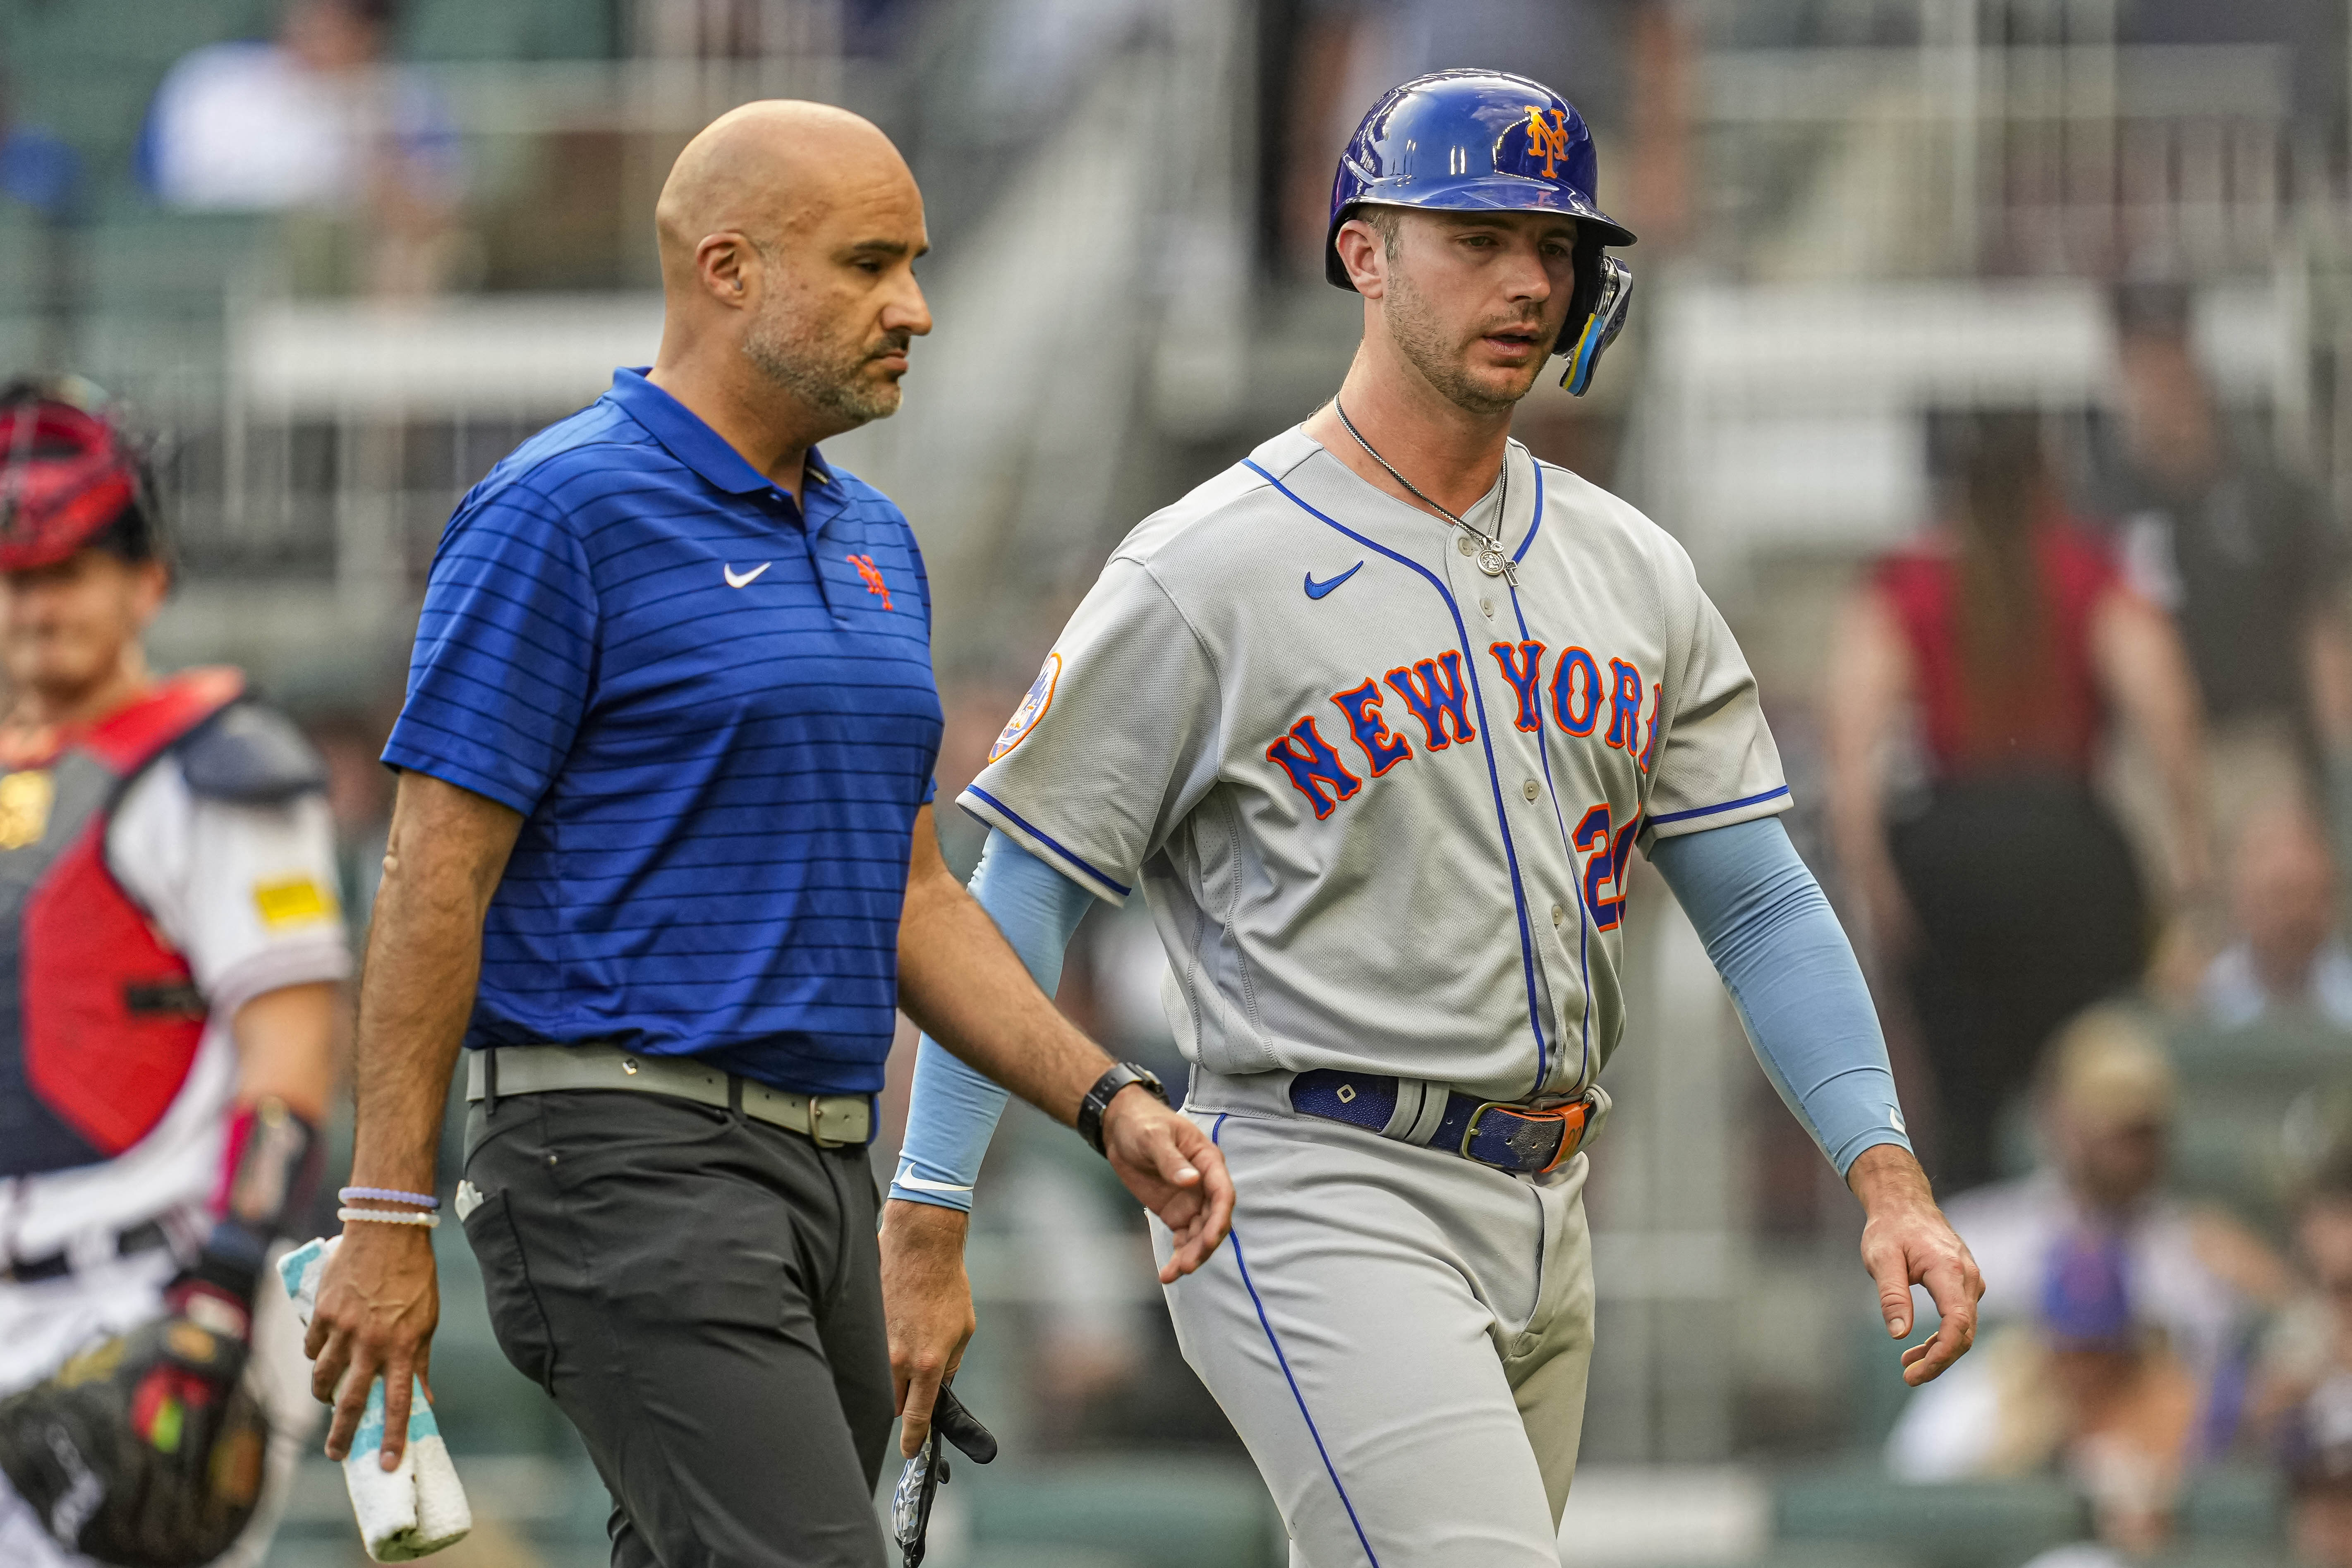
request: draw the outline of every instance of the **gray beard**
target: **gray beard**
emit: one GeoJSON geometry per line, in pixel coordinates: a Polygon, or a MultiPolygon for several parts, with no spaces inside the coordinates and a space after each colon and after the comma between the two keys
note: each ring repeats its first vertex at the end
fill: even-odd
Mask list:
{"type": "Polygon", "coordinates": [[[765,316],[751,324],[742,342],[743,355],[767,378],[816,411],[835,416],[851,428],[896,413],[902,395],[896,383],[866,383],[861,374],[869,358],[863,345],[837,348],[824,342],[805,326],[791,327],[765,316]]]}
{"type": "Polygon", "coordinates": [[[1514,395],[1499,396],[1472,381],[1461,367],[1459,349],[1446,342],[1423,298],[1401,272],[1391,279],[1384,317],[1391,335],[1402,356],[1443,395],[1468,412],[1487,415],[1507,412],[1531,390],[1543,367],[1540,362],[1530,374],[1528,384],[1514,395]]]}

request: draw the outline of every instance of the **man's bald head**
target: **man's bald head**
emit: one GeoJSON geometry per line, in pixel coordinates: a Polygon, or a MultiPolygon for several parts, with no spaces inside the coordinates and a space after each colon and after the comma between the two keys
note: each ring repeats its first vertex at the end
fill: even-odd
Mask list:
{"type": "Polygon", "coordinates": [[[699,365],[753,405],[781,397],[775,415],[833,434],[896,411],[910,338],[929,331],[930,318],[910,268],[927,245],[921,198],[904,159],[879,129],[847,110],[810,102],[769,100],[734,109],[698,133],[677,158],[657,204],[656,216],[666,296],[664,343],[657,371],[699,365]]]}
{"type": "Polygon", "coordinates": [[[677,159],[657,202],[656,218],[666,280],[675,267],[690,271],[697,247],[705,237],[722,232],[740,233],[763,247],[773,247],[786,231],[859,191],[902,183],[912,193],[913,177],[895,146],[873,123],[843,109],[802,100],[763,100],[740,106],[715,121],[694,138],[677,159]]]}

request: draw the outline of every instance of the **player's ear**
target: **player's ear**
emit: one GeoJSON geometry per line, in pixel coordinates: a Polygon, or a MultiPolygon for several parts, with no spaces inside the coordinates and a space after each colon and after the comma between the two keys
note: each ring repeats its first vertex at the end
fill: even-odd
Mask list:
{"type": "Polygon", "coordinates": [[[1357,216],[1343,224],[1334,238],[1337,252],[1358,292],[1370,300],[1382,298],[1385,291],[1386,243],[1381,234],[1366,220],[1357,216]]]}
{"type": "Polygon", "coordinates": [[[746,235],[730,231],[706,236],[696,247],[695,259],[699,280],[708,292],[723,303],[736,307],[747,303],[758,279],[761,261],[758,252],[746,235]]]}
{"type": "Polygon", "coordinates": [[[131,605],[134,624],[143,630],[160,610],[170,591],[172,577],[170,566],[161,559],[150,558],[132,564],[131,605]]]}

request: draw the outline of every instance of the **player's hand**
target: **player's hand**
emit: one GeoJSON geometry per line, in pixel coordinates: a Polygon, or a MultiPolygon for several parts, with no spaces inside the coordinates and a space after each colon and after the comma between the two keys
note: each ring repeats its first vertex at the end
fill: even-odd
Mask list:
{"type": "Polygon", "coordinates": [[[1230,1229],[1234,1199],[1231,1178],[1222,1154],[1209,1136],[1189,1119],[1140,1088],[1120,1092],[1112,1099],[1103,1119],[1104,1148],[1113,1169],[1131,1193],[1169,1227],[1175,1244],[1170,1259],[1159,1275],[1165,1285],[1202,1267],[1230,1229]]]}
{"type": "Polygon", "coordinates": [[[1876,1284],[1890,1337],[1900,1341],[1912,1331],[1914,1283],[1927,1287],[1941,1318],[1935,1335],[1902,1353],[1903,1379],[1914,1387],[1931,1380],[1955,1363],[1973,1343],[1983,1282],[1973,1257],[1935,1204],[1927,1180],[1915,1158],[1898,1145],[1884,1144],[1866,1149],[1848,1171],[1848,1184],[1864,1204],[1867,1217],[1861,1245],[1864,1262],[1876,1284]]]}
{"type": "MultiPolygon", "coordinates": [[[[0,1401],[0,1500],[12,1490],[79,1563],[195,1564],[215,1562],[243,1532],[258,1502],[269,1432],[267,1418],[241,1375],[248,1357],[240,1308],[223,1295],[177,1290],[170,1315],[85,1348],[47,1380],[0,1401]]],[[[36,1561],[63,1560],[26,1544],[36,1561]]]]}
{"type": "Polygon", "coordinates": [[[879,1238],[881,1283],[897,1410],[902,1420],[901,1456],[911,1458],[929,1438],[933,1406],[942,1384],[955,1373],[977,1325],[963,1258],[969,1215],[936,1205],[893,1199],[885,1204],[879,1238]]]}
{"type": "Polygon", "coordinates": [[[375,1377],[384,1379],[385,1424],[381,1463],[385,1470],[395,1468],[405,1447],[414,1377],[429,1387],[430,1341],[438,1319],[437,1279],[429,1229],[407,1225],[357,1223],[349,1226],[325,1265],[304,1349],[314,1363],[310,1389],[317,1399],[334,1407],[324,1451],[338,1462],[347,1456],[375,1377]]]}

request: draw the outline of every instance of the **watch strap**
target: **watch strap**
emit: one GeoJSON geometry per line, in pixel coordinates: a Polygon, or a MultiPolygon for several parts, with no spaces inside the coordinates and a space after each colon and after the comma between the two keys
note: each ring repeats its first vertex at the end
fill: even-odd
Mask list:
{"type": "Polygon", "coordinates": [[[1139,1084],[1167,1104],[1169,1096],[1156,1074],[1138,1064],[1121,1061],[1104,1072],[1082,1099],[1076,1118],[1076,1130],[1097,1153],[1107,1154],[1102,1121],[1113,1098],[1127,1088],[1139,1084]]]}

